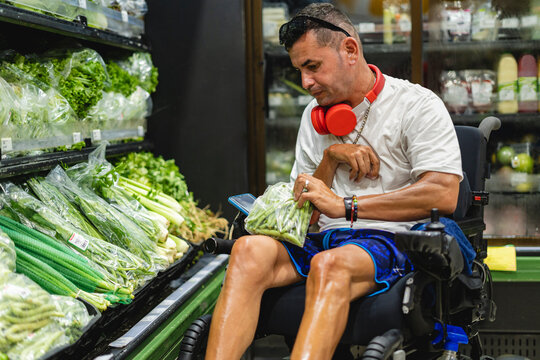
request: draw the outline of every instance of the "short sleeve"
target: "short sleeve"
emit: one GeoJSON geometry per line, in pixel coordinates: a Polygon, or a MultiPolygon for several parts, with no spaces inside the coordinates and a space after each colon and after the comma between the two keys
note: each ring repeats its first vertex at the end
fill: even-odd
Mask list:
{"type": "Polygon", "coordinates": [[[402,135],[404,139],[402,143],[411,165],[411,177],[415,182],[421,174],[428,171],[444,172],[458,175],[462,179],[461,155],[456,133],[450,116],[441,99],[434,94],[429,92],[408,111],[403,122],[402,135]]]}

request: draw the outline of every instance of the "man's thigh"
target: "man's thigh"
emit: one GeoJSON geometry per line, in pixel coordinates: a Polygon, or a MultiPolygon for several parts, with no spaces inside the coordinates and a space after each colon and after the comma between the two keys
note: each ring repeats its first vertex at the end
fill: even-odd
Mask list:
{"type": "Polygon", "coordinates": [[[270,237],[262,235],[248,235],[238,239],[233,248],[230,261],[230,265],[234,266],[238,270],[244,272],[260,272],[259,275],[264,281],[268,287],[279,287],[289,285],[302,280],[295,268],[284,245],[280,242],[270,237]]]}

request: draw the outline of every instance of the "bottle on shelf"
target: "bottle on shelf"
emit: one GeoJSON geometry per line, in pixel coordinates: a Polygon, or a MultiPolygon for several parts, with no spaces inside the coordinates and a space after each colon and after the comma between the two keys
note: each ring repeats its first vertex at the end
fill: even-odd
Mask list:
{"type": "Polygon", "coordinates": [[[519,112],[536,112],[538,108],[537,91],[537,87],[538,83],[537,78],[537,68],[536,59],[531,54],[525,54],[519,59],[518,70],[518,93],[519,105],[518,103],[519,112]]]}
{"type": "Polygon", "coordinates": [[[518,112],[518,93],[517,89],[518,71],[518,65],[513,55],[506,53],[508,54],[503,54],[499,60],[497,68],[498,96],[498,112],[503,114],[516,113],[518,112]]]}

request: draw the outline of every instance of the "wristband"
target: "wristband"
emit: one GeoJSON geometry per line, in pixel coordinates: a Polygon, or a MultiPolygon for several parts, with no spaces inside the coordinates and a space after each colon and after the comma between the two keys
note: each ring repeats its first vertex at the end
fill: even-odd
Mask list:
{"type": "Polygon", "coordinates": [[[345,219],[348,221],[352,220],[351,219],[352,212],[353,206],[353,198],[351,197],[344,197],[345,213],[345,219]]]}

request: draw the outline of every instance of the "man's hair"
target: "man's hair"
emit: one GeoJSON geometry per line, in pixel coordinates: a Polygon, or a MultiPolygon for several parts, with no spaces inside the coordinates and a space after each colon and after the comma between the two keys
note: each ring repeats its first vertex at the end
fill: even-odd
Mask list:
{"type": "MultiPolygon", "coordinates": [[[[360,40],[356,30],[349,17],[331,4],[327,3],[312,3],[298,12],[295,16],[308,16],[320,19],[335,25],[345,30],[360,43],[360,40]]],[[[342,39],[342,33],[325,28],[315,21],[307,20],[307,27],[306,32],[313,29],[319,46],[332,46],[339,49],[340,40],[342,39]]],[[[295,39],[293,43],[299,39],[295,39]]]]}

